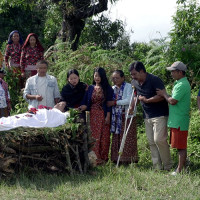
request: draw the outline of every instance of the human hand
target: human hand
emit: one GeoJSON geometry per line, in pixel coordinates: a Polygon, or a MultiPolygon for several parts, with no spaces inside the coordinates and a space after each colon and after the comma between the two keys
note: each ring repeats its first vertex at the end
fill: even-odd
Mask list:
{"type": "Polygon", "coordinates": [[[156,91],[157,95],[162,96],[164,96],[166,94],[166,90],[165,89],[161,89],[163,90],[157,88],[156,91]]]}
{"type": "Polygon", "coordinates": [[[105,124],[110,124],[110,116],[106,116],[105,120],[105,124]]]}
{"type": "Polygon", "coordinates": [[[85,105],[80,105],[82,106],[78,107],[78,110],[81,111],[85,111],[87,108],[87,106],[85,105]]]}
{"type": "Polygon", "coordinates": [[[144,96],[141,96],[141,94],[138,98],[139,100],[145,103],[148,103],[148,99],[144,96]]]}
{"type": "Polygon", "coordinates": [[[108,101],[107,104],[108,107],[115,106],[116,105],[115,101],[108,101]]]}
{"type": "Polygon", "coordinates": [[[22,79],[23,78],[25,78],[25,73],[23,71],[21,74],[22,79]]]}
{"type": "Polygon", "coordinates": [[[35,98],[37,101],[42,101],[43,99],[44,98],[40,95],[36,95],[35,98]]]}

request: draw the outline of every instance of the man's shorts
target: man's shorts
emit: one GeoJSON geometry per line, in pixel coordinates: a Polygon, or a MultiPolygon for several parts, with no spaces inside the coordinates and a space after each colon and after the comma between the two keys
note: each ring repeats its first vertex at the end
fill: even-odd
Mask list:
{"type": "Polygon", "coordinates": [[[176,128],[170,128],[170,143],[172,148],[182,149],[186,149],[187,147],[187,141],[188,131],[181,131],[179,127],[178,129],[176,128]]]}

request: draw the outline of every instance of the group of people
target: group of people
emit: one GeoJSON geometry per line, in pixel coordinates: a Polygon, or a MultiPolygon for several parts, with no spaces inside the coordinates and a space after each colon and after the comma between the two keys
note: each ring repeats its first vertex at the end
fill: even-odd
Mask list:
{"type": "MultiPolygon", "coordinates": [[[[8,44],[6,48],[5,59],[6,66],[14,68],[26,76],[27,80],[23,94],[24,99],[28,101],[28,108],[37,108],[42,105],[48,107],[58,107],[64,112],[71,108],[75,108],[83,112],[90,111],[90,124],[92,136],[96,141],[93,147],[93,150],[96,156],[96,163],[99,165],[106,163],[108,159],[110,143],[110,138],[112,138],[111,147],[111,161],[117,162],[119,149],[124,132],[125,122],[130,123],[131,114],[134,108],[136,97],[140,102],[142,107],[146,133],[150,148],[153,165],[155,169],[171,170],[172,164],[170,153],[169,145],[167,141],[168,135],[167,126],[170,127],[170,139],[171,147],[178,149],[179,160],[178,166],[172,175],[175,175],[181,172],[185,165],[187,156],[187,140],[189,124],[190,99],[191,93],[190,85],[185,75],[187,68],[185,64],[178,61],[166,69],[171,71],[171,75],[175,82],[171,96],[167,94],[163,81],[158,77],[147,72],[142,62],[136,61],[130,65],[129,72],[133,79],[131,84],[126,82],[123,70],[115,70],[112,74],[113,87],[110,86],[105,70],[101,66],[95,69],[93,75],[93,81],[92,85],[88,85],[80,81],[79,74],[76,69],[69,70],[67,74],[67,84],[59,91],[56,77],[47,74],[48,64],[43,58],[43,54],[44,50],[38,39],[37,35],[33,33],[29,34],[24,44],[19,31],[13,31],[9,36],[8,44]],[[134,97],[132,100],[133,89],[134,85],[134,97]],[[109,136],[112,132],[112,137],[109,136]]],[[[122,154],[120,158],[120,164],[138,163],[136,117],[134,117],[130,126],[122,154]]],[[[8,116],[11,108],[10,103],[10,97],[7,84],[3,79],[3,71],[0,69],[0,106],[1,116],[8,116]]],[[[200,109],[200,91],[198,97],[198,105],[200,109]]]]}
{"type": "MultiPolygon", "coordinates": [[[[19,83],[21,88],[25,87],[24,86],[24,79],[26,79],[36,74],[37,73],[36,66],[37,61],[42,60],[44,59],[43,55],[44,53],[44,49],[41,44],[39,40],[37,35],[35,33],[31,33],[29,34],[24,42],[22,37],[19,31],[15,30],[9,34],[9,35],[7,44],[4,57],[5,66],[8,68],[13,70],[16,75],[19,79],[19,83]]],[[[2,62],[0,63],[1,65],[0,66],[2,66],[2,62]]],[[[2,55],[1,53],[0,56],[2,55]]]]}

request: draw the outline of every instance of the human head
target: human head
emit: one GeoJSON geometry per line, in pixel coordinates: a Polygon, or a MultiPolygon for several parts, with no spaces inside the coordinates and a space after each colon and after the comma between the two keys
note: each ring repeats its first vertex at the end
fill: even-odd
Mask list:
{"type": "Polygon", "coordinates": [[[34,33],[30,33],[27,37],[22,48],[22,49],[27,47],[30,46],[30,38],[33,37],[36,39],[36,43],[37,49],[38,47],[40,51],[44,51],[44,49],[41,44],[39,40],[37,35],[34,33]]]}
{"type": "Polygon", "coordinates": [[[125,79],[124,74],[125,73],[121,70],[115,70],[112,74],[112,79],[113,83],[119,87],[121,86],[125,79]]]}
{"type": "Polygon", "coordinates": [[[47,71],[48,67],[48,62],[44,60],[41,60],[37,62],[36,67],[38,75],[38,76],[42,77],[46,76],[47,71]]]}
{"type": "Polygon", "coordinates": [[[77,70],[76,69],[72,69],[68,71],[67,75],[67,79],[69,83],[73,86],[75,86],[79,83],[80,79],[79,78],[79,74],[77,70]]]}
{"type": "Polygon", "coordinates": [[[18,34],[19,38],[19,42],[22,46],[23,42],[23,40],[21,35],[19,31],[17,30],[12,31],[9,35],[8,40],[8,44],[12,44],[13,42],[13,34],[16,38],[17,34],[18,34]],[[14,34],[15,34],[16,35],[14,35],[14,34]]]}
{"type": "MultiPolygon", "coordinates": [[[[108,83],[108,81],[105,70],[101,67],[96,67],[98,68],[95,68],[93,76],[94,78],[97,73],[100,78],[100,83],[102,87],[107,87],[108,83]]],[[[96,84],[95,79],[95,77],[93,81],[93,84],[96,84]]]]}
{"type": "Polygon", "coordinates": [[[179,61],[177,61],[175,62],[169,67],[167,67],[167,70],[172,71],[176,70],[184,72],[184,75],[187,69],[187,67],[183,62],[179,61]]]}
{"type": "Polygon", "coordinates": [[[142,81],[144,79],[146,74],[146,70],[142,62],[137,61],[133,63],[132,63],[129,68],[129,71],[133,79],[138,81],[142,81]]]}
{"type": "Polygon", "coordinates": [[[185,76],[185,75],[187,68],[185,64],[180,61],[178,61],[174,62],[170,67],[167,67],[167,70],[171,71],[171,75],[174,80],[178,80],[185,76]]]}

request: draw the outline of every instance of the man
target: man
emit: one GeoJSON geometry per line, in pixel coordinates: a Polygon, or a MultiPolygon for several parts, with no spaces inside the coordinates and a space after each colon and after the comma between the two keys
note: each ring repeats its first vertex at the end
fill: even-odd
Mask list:
{"type": "Polygon", "coordinates": [[[135,88],[143,109],[143,113],[145,124],[146,133],[150,147],[153,165],[154,169],[162,169],[162,163],[165,170],[170,170],[172,165],[169,147],[167,140],[167,130],[168,108],[168,104],[164,98],[156,94],[156,88],[164,89],[164,85],[161,79],[156,76],[152,74],[147,73],[143,63],[136,61],[130,65],[129,71],[133,79],[132,84],[135,88]]]}
{"type": "Polygon", "coordinates": [[[158,89],[157,94],[165,98],[169,104],[169,112],[168,127],[170,127],[171,141],[171,146],[172,148],[176,148],[178,151],[179,157],[179,161],[177,169],[171,174],[173,175],[177,175],[175,174],[180,173],[185,165],[186,160],[187,156],[187,140],[189,124],[189,113],[190,109],[191,91],[190,85],[186,77],[185,78],[185,73],[187,68],[185,64],[179,61],[177,61],[170,66],[172,67],[167,67],[167,70],[170,70],[172,78],[175,80],[174,86],[172,92],[172,96],[168,95],[165,89],[162,90],[158,89]]]}
{"type": "Polygon", "coordinates": [[[197,99],[197,103],[199,111],[200,111],[200,88],[198,94],[197,99]]]}
{"type": "Polygon", "coordinates": [[[58,87],[56,78],[47,74],[48,64],[45,60],[42,60],[37,62],[36,66],[37,70],[37,74],[36,75],[31,77],[27,80],[23,95],[24,99],[28,101],[29,105],[28,108],[38,108],[39,105],[43,105],[49,107],[54,107],[55,104],[59,102],[60,97],[60,93],[58,87]]]}

